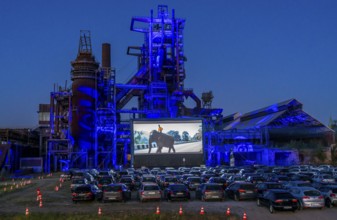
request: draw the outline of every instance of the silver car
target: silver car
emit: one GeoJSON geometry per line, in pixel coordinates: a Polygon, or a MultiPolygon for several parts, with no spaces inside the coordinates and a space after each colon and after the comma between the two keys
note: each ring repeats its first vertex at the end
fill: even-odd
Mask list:
{"type": "Polygon", "coordinates": [[[299,209],[308,208],[318,208],[323,209],[325,205],[325,202],[324,197],[319,190],[316,189],[312,187],[293,187],[289,189],[289,191],[292,195],[298,199],[299,203],[299,209]]]}
{"type": "Polygon", "coordinates": [[[337,206],[337,195],[336,197],[337,191],[337,185],[326,185],[319,188],[319,192],[320,190],[323,196],[324,196],[326,205],[328,208],[332,208],[333,206],[337,206]]]}
{"type": "Polygon", "coordinates": [[[162,196],[162,193],[158,184],[154,183],[143,183],[140,188],[138,192],[138,196],[141,202],[148,200],[161,200],[162,196]]]}

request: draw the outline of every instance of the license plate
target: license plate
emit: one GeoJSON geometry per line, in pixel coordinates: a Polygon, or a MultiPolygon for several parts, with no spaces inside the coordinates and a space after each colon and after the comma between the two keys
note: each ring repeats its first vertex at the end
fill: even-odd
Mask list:
{"type": "Polygon", "coordinates": [[[246,191],[246,193],[253,193],[253,191],[248,191],[250,190],[246,191]]]}
{"type": "Polygon", "coordinates": [[[87,194],[84,193],[82,193],[77,195],[81,196],[85,196],[87,194]]]}
{"type": "Polygon", "coordinates": [[[183,193],[177,193],[177,195],[183,195],[183,193]]]}
{"type": "Polygon", "coordinates": [[[212,196],[212,198],[219,198],[219,196],[212,196]]]}
{"type": "Polygon", "coordinates": [[[147,194],[153,195],[156,193],[154,192],[150,192],[147,194]]]}
{"type": "Polygon", "coordinates": [[[284,209],[292,209],[292,207],[290,206],[285,206],[284,209]]]}

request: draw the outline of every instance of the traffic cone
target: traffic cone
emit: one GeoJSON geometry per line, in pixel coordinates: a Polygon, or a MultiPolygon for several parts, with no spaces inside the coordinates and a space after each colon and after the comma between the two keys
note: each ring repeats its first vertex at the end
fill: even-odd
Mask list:
{"type": "Polygon", "coordinates": [[[41,193],[40,188],[37,188],[37,192],[36,190],[37,194],[38,195],[41,193]]]}
{"type": "Polygon", "coordinates": [[[7,187],[4,187],[4,192],[8,191],[7,190],[7,187]]]}
{"type": "Polygon", "coordinates": [[[202,207],[201,206],[200,215],[204,215],[205,214],[204,207],[202,207]]]}
{"type": "Polygon", "coordinates": [[[182,206],[180,206],[179,213],[179,215],[182,215],[183,213],[182,206]]]}
{"type": "Polygon", "coordinates": [[[29,214],[29,210],[30,209],[26,208],[25,213],[26,216],[30,215],[29,214]]]}
{"type": "Polygon", "coordinates": [[[230,216],[230,208],[228,207],[226,212],[226,216],[230,216]]]}
{"type": "Polygon", "coordinates": [[[59,187],[57,186],[55,186],[55,191],[58,191],[59,189],[59,187]]]}
{"type": "Polygon", "coordinates": [[[42,200],[42,198],[39,203],[39,208],[42,208],[43,207],[42,200]]]}
{"type": "Polygon", "coordinates": [[[156,211],[155,215],[156,214],[159,215],[160,214],[160,210],[158,205],[156,211]]]}
{"type": "Polygon", "coordinates": [[[100,206],[98,209],[98,215],[101,216],[102,215],[102,211],[100,206]]]}
{"type": "Polygon", "coordinates": [[[60,189],[62,187],[62,183],[60,183],[59,186],[60,189]]]}
{"type": "Polygon", "coordinates": [[[10,190],[13,190],[13,186],[12,187],[11,185],[10,190]]]}
{"type": "Polygon", "coordinates": [[[245,212],[244,212],[242,220],[247,220],[247,216],[245,212]]]}

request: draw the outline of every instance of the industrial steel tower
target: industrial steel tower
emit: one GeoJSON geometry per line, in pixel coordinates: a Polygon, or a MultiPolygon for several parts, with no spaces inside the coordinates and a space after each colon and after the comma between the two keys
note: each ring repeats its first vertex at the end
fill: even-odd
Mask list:
{"type": "Polygon", "coordinates": [[[71,72],[72,88],[72,111],[71,134],[74,141],[73,144],[73,148],[72,161],[76,161],[78,167],[84,167],[93,166],[93,162],[95,154],[95,116],[97,93],[96,86],[97,76],[97,72],[99,65],[95,60],[95,58],[92,53],[91,40],[90,31],[81,31],[81,32],[77,57],[75,61],[71,62],[72,68],[71,72]]]}

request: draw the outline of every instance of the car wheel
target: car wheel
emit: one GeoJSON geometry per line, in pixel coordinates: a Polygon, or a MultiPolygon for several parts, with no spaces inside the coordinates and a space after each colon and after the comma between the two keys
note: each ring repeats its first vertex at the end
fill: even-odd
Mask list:
{"type": "Polygon", "coordinates": [[[274,213],[275,211],[273,206],[272,205],[271,203],[269,206],[269,211],[270,213],[274,213]]]}
{"type": "Polygon", "coordinates": [[[234,199],[235,201],[239,201],[240,199],[238,195],[236,194],[234,194],[234,199]]]}
{"type": "Polygon", "coordinates": [[[261,204],[260,199],[257,199],[257,206],[261,206],[261,204]]]}
{"type": "Polygon", "coordinates": [[[327,199],[326,201],[326,205],[328,208],[332,208],[333,207],[332,203],[330,199],[327,199]]]}

